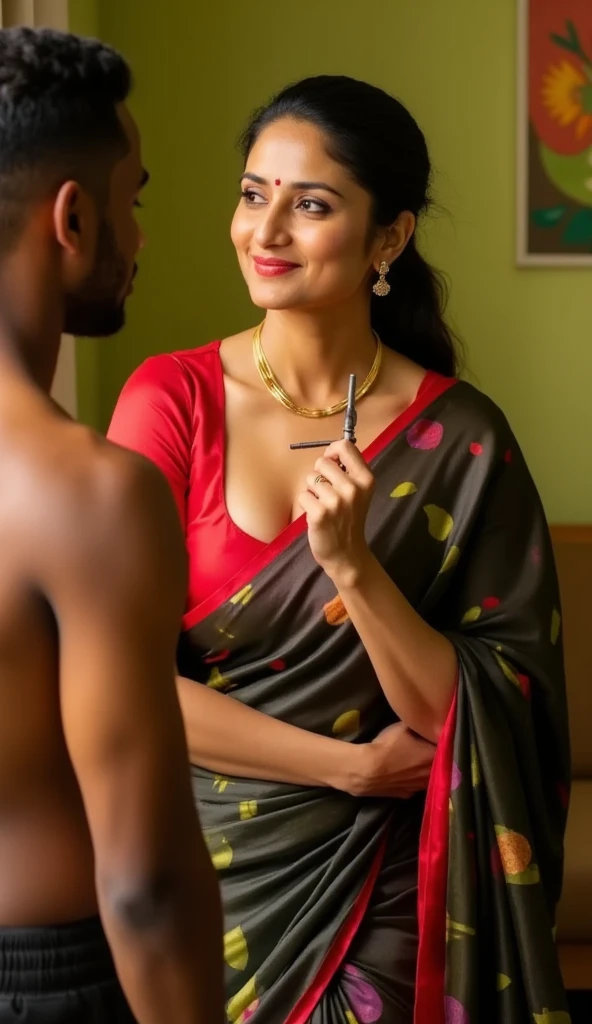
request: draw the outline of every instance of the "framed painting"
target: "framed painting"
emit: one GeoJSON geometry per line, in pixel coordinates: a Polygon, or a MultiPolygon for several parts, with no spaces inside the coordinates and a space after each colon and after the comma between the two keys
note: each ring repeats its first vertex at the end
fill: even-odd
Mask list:
{"type": "Polygon", "coordinates": [[[592,266],[592,0],[518,0],[518,110],[517,263],[523,266],[592,266]]]}

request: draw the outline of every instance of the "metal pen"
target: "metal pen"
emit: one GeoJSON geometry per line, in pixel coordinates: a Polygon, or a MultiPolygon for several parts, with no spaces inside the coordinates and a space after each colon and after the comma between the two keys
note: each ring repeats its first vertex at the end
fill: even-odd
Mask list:
{"type": "MultiPolygon", "coordinates": [[[[348,397],[344,420],[343,439],[356,443],[355,430],[357,422],[357,413],[355,405],[356,399],[356,374],[351,374],[349,378],[348,393],[348,397]]],[[[323,440],[319,441],[299,442],[290,444],[290,450],[321,448],[327,448],[333,441],[331,440],[323,440]]]]}
{"type": "Polygon", "coordinates": [[[354,444],[356,443],[355,430],[357,422],[357,414],[355,405],[356,401],[356,374],[351,374],[349,379],[348,400],[345,413],[343,439],[350,441],[354,444]]]}

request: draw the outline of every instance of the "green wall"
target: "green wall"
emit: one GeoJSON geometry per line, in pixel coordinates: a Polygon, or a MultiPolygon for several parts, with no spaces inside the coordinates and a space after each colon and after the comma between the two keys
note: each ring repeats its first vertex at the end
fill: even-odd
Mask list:
{"type": "Polygon", "coordinates": [[[255,321],[229,245],[228,224],[238,191],[239,160],[233,144],[250,109],[287,81],[310,73],[335,72],[366,78],[397,94],[410,107],[427,133],[434,161],[436,198],[443,208],[424,227],[429,254],[453,279],[451,315],[466,341],[473,378],[503,406],[524,447],[552,520],[592,521],[592,461],[588,452],[588,391],[592,377],[590,271],[514,268],[515,55],[515,0],[476,5],[473,0],[394,0],[389,4],[360,5],[359,0],[302,0],[297,6],[254,6],[237,1],[205,5],[192,0],[100,0],[99,33],[126,53],[138,78],[133,106],[144,133],[146,162],[153,176],[142,215],[150,243],[141,258],[141,271],[125,334],[96,351],[97,375],[93,382],[81,375],[82,406],[89,407],[98,386],[98,422],[104,426],[122,382],[148,353],[198,345],[255,321]]]}

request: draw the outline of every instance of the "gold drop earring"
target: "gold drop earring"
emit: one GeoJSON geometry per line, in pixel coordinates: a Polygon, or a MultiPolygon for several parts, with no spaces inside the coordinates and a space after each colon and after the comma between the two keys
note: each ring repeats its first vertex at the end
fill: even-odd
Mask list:
{"type": "Polygon", "coordinates": [[[386,279],[386,275],[389,273],[390,267],[386,261],[382,261],[379,268],[379,277],[373,286],[373,293],[379,297],[385,297],[391,292],[391,287],[386,279]]]}

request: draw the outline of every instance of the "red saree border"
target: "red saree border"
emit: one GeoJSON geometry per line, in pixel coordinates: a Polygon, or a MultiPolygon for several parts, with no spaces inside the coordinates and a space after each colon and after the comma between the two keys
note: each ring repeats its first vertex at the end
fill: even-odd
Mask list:
{"type": "Polygon", "coordinates": [[[385,834],[374,859],[371,871],[353,905],[351,912],[338,933],[334,942],[322,963],[311,986],[298,1001],[283,1024],[306,1024],[344,960],[365,916],[384,857],[386,846],[386,836],[385,834]]]}
{"type": "Polygon", "coordinates": [[[439,741],[429,784],[420,839],[418,893],[419,946],[418,951],[414,1024],[445,1024],[446,921],[449,831],[449,809],[453,756],[453,745],[456,726],[457,690],[447,720],[439,741]]]}
{"type": "MultiPolygon", "coordinates": [[[[282,553],[301,535],[306,531],[306,515],[302,514],[282,531],[231,578],[205,600],[185,613],[182,620],[182,628],[186,631],[202,621],[251,581],[255,575],[262,571],[282,553]]],[[[458,382],[456,378],[448,378],[428,371],[415,399],[408,408],[392,421],[362,453],[365,460],[369,463],[373,460],[408,426],[438,398],[458,382]]]]}

